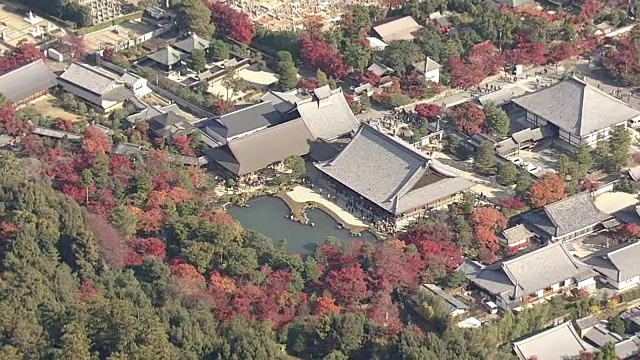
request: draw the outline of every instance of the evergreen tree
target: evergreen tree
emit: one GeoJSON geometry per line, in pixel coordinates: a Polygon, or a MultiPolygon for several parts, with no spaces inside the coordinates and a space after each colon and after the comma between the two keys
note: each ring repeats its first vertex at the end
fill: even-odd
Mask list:
{"type": "Polygon", "coordinates": [[[326,85],[329,84],[329,80],[328,76],[324,72],[319,69],[317,69],[315,76],[315,78],[317,82],[318,87],[321,87],[326,85]]]}
{"type": "Polygon", "coordinates": [[[211,41],[209,48],[209,56],[213,61],[225,60],[230,57],[229,49],[226,43],[221,40],[215,39],[211,41]]]}
{"type": "Polygon", "coordinates": [[[199,73],[203,72],[206,68],[206,59],[204,50],[198,49],[194,49],[191,55],[191,57],[189,63],[189,67],[196,72],[199,73]]]}
{"type": "Polygon", "coordinates": [[[594,160],[592,156],[590,147],[585,144],[580,144],[576,153],[575,154],[574,160],[576,163],[579,174],[586,174],[591,168],[594,164],[594,160]]]}
{"type": "Polygon", "coordinates": [[[513,184],[516,182],[518,171],[516,167],[513,163],[509,162],[499,166],[498,168],[498,172],[496,176],[496,181],[504,186],[508,186],[513,184]]]}
{"type": "Polygon", "coordinates": [[[202,0],[180,0],[173,8],[176,14],[176,23],[179,30],[185,33],[194,33],[201,37],[208,39],[214,34],[215,27],[211,20],[211,11],[202,0]]]}
{"type": "Polygon", "coordinates": [[[278,51],[276,54],[277,65],[276,68],[276,72],[279,76],[278,87],[283,91],[287,91],[296,88],[298,83],[298,79],[297,70],[293,61],[292,57],[290,53],[286,51],[278,51]]]}
{"type": "Polygon", "coordinates": [[[604,157],[603,167],[609,172],[615,172],[629,163],[629,150],[632,140],[630,135],[625,126],[617,126],[612,129],[610,133],[610,137],[608,141],[608,146],[609,152],[604,157]]]}
{"type": "Polygon", "coordinates": [[[516,186],[514,190],[515,190],[516,195],[524,198],[527,193],[533,182],[530,175],[526,172],[525,171],[521,171],[520,173],[519,171],[516,181],[516,186]]]}
{"type": "Polygon", "coordinates": [[[483,110],[485,114],[487,127],[490,133],[500,138],[507,136],[510,130],[510,121],[507,115],[503,110],[498,108],[494,103],[490,102],[485,105],[484,106],[483,110]]]}
{"type": "Polygon", "coordinates": [[[474,165],[474,171],[482,175],[491,175],[495,174],[497,165],[497,161],[496,157],[493,143],[487,141],[482,143],[477,151],[475,158],[474,165]]]}

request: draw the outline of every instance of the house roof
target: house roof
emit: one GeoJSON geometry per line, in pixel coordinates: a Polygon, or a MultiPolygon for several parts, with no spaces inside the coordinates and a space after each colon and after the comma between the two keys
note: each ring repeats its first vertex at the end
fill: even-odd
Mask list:
{"type": "Polygon", "coordinates": [[[555,235],[559,237],[586,227],[595,225],[609,218],[609,215],[599,210],[595,205],[591,196],[588,192],[582,192],[559,201],[549,204],[544,207],[544,212],[556,228],[555,235]]]}
{"type": "Polygon", "coordinates": [[[422,288],[433,293],[441,298],[445,301],[446,305],[450,312],[458,310],[462,310],[466,311],[470,308],[465,304],[450,294],[446,292],[441,288],[434,284],[423,284],[422,288]]]}
{"type": "Polygon", "coordinates": [[[570,321],[565,323],[513,343],[514,351],[521,360],[528,360],[534,357],[543,360],[563,360],[573,358],[579,356],[581,351],[592,351],[596,349],[582,341],[570,321]]]}
{"type": "Polygon", "coordinates": [[[598,324],[584,334],[584,340],[597,347],[601,347],[609,342],[616,343],[623,339],[621,336],[608,330],[603,324],[598,324]]]}
{"type": "Polygon", "coordinates": [[[519,7],[525,4],[534,2],[534,0],[493,0],[500,4],[502,4],[506,5],[510,7],[519,7]]]}
{"type": "Polygon", "coordinates": [[[381,77],[389,73],[393,72],[393,69],[390,68],[384,65],[377,62],[373,62],[367,69],[369,71],[381,77]]]}
{"type": "Polygon", "coordinates": [[[628,359],[635,355],[638,355],[640,352],[640,337],[637,335],[635,335],[630,338],[619,342],[615,344],[615,348],[616,354],[619,358],[624,359],[628,359]]]}
{"type": "Polygon", "coordinates": [[[297,102],[297,110],[315,139],[320,138],[327,140],[331,140],[344,135],[355,132],[358,128],[359,122],[355,117],[352,112],[341,89],[331,90],[328,85],[314,90],[314,96],[297,102]]]}
{"type": "Polygon", "coordinates": [[[172,111],[169,111],[156,116],[148,120],[149,127],[157,136],[165,138],[167,137],[181,135],[186,135],[195,129],[193,125],[189,123],[187,119],[172,111]]]}
{"type": "Polygon", "coordinates": [[[162,64],[166,66],[171,66],[181,61],[187,59],[188,55],[181,51],[170,46],[167,46],[147,56],[149,58],[153,60],[158,63],[162,64]]]}
{"type": "Polygon", "coordinates": [[[588,316],[575,320],[576,326],[579,330],[585,330],[593,327],[601,323],[600,322],[594,315],[588,315],[588,316]]]}
{"type": "Polygon", "coordinates": [[[636,276],[640,275],[640,249],[640,242],[634,242],[632,243],[622,243],[607,249],[601,250],[591,255],[585,262],[590,265],[598,272],[606,276],[619,282],[627,280],[636,276]]]}
{"type": "Polygon", "coordinates": [[[419,24],[410,16],[406,16],[404,17],[392,20],[373,27],[373,30],[384,42],[389,43],[390,41],[407,40],[411,40],[415,39],[414,33],[423,28],[424,27],[419,24]]]}
{"type": "Polygon", "coordinates": [[[635,110],[622,101],[610,95],[603,92],[581,80],[574,78],[570,78],[536,92],[513,99],[513,102],[533,113],[547,120],[562,129],[574,135],[581,137],[633,118],[640,115],[640,111],[635,110]]]}
{"type": "Polygon", "coordinates": [[[439,64],[429,57],[428,56],[425,60],[417,62],[411,65],[418,71],[418,72],[424,74],[430,71],[436,70],[441,68],[441,65],[439,64]]]}
{"type": "Polygon", "coordinates": [[[399,214],[420,207],[470,188],[473,183],[443,169],[439,163],[435,162],[397,138],[384,134],[370,125],[363,123],[351,142],[331,161],[315,164],[318,169],[390,213],[399,214]]]}
{"type": "Polygon", "coordinates": [[[280,123],[283,119],[280,113],[274,107],[271,102],[262,102],[227,114],[211,120],[207,126],[219,134],[226,139],[249,132],[262,128],[274,125],[280,123]]]}
{"type": "Polygon", "coordinates": [[[192,53],[194,49],[202,50],[206,50],[209,46],[210,42],[205,39],[201,38],[197,34],[192,34],[192,35],[174,44],[172,46],[186,53],[192,53]]]}
{"type": "Polygon", "coordinates": [[[56,75],[47,67],[42,59],[36,61],[6,73],[0,76],[0,94],[3,94],[8,101],[16,103],[57,85],[56,84],[56,75]]]}
{"type": "Polygon", "coordinates": [[[585,280],[596,275],[587,265],[574,258],[567,250],[562,243],[555,243],[533,251],[493,265],[480,270],[472,280],[477,285],[495,295],[503,294],[515,299],[569,279],[585,280]]]}
{"type": "Polygon", "coordinates": [[[507,244],[513,244],[518,243],[522,241],[527,240],[536,235],[535,234],[526,229],[525,225],[520,224],[513,227],[504,230],[503,235],[507,242],[507,244]]]}
{"type": "Polygon", "coordinates": [[[91,67],[92,66],[75,63],[73,63],[60,75],[59,79],[97,95],[102,95],[116,86],[116,80],[106,75],[100,71],[91,67]]]}
{"type": "Polygon", "coordinates": [[[629,175],[632,180],[637,182],[640,181],[640,165],[639,165],[629,169],[628,172],[629,175]]]}
{"type": "Polygon", "coordinates": [[[249,135],[232,140],[224,146],[207,150],[206,154],[209,159],[216,162],[234,174],[239,176],[251,173],[283,160],[290,156],[300,156],[308,153],[313,138],[302,119],[296,119],[263,130],[249,135]]]}

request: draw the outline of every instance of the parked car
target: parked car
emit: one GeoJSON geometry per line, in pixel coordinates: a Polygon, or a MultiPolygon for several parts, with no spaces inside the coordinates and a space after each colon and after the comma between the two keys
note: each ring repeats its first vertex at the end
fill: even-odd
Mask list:
{"type": "Polygon", "coordinates": [[[518,166],[523,166],[521,165],[525,162],[521,159],[522,158],[516,157],[509,160],[515,165],[518,166]]]}
{"type": "Polygon", "coordinates": [[[490,314],[497,314],[498,310],[498,308],[496,304],[492,301],[487,301],[483,302],[483,304],[486,308],[490,314]]]}
{"type": "Polygon", "coordinates": [[[525,163],[524,167],[529,173],[534,174],[535,174],[541,171],[541,168],[533,164],[529,163],[525,163]]]}

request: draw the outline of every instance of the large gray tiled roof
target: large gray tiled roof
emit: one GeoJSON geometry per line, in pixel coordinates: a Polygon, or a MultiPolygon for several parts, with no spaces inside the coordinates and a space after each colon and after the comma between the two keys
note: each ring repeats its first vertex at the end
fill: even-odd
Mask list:
{"type": "Polygon", "coordinates": [[[599,90],[576,78],[570,78],[538,91],[513,99],[513,102],[533,113],[540,116],[562,129],[576,136],[583,136],[631,119],[640,115],[640,111],[635,110],[622,101],[599,90]]]}
{"type": "Polygon", "coordinates": [[[210,160],[214,161],[236,175],[243,175],[251,173],[283,160],[290,156],[300,156],[309,152],[313,138],[302,119],[295,119],[231,141],[223,147],[207,150],[206,153],[210,160]]]}
{"type": "Polygon", "coordinates": [[[534,357],[541,360],[564,360],[576,358],[584,351],[593,351],[594,348],[582,341],[570,322],[565,323],[554,327],[519,341],[513,343],[514,351],[521,360],[528,360],[534,357]]]}
{"type": "Polygon", "coordinates": [[[97,95],[102,95],[116,86],[116,81],[112,78],[94,69],[87,65],[83,65],[75,63],[72,63],[65,72],[60,75],[59,79],[86,90],[97,95]]]}
{"type": "Polygon", "coordinates": [[[161,49],[154,53],[147,56],[158,63],[168,66],[174,65],[182,60],[184,60],[189,56],[181,51],[170,46],[166,46],[165,48],[161,49]]]}
{"type": "Polygon", "coordinates": [[[346,134],[354,132],[358,129],[359,123],[353,114],[341,90],[342,89],[330,90],[328,85],[314,90],[314,96],[305,100],[301,100],[297,102],[297,109],[300,115],[315,138],[319,138],[327,140],[331,140],[346,134]]]}
{"type": "Polygon", "coordinates": [[[529,239],[536,235],[531,232],[527,230],[525,226],[521,224],[512,227],[504,230],[503,235],[507,242],[507,244],[512,244],[517,243],[521,241],[529,239]]]}
{"type": "Polygon", "coordinates": [[[636,276],[640,275],[640,242],[623,243],[607,249],[604,249],[595,253],[585,260],[586,263],[594,267],[596,271],[606,276],[619,282],[627,280],[636,276]]]}
{"type": "Polygon", "coordinates": [[[555,236],[562,236],[580,229],[597,224],[609,218],[609,215],[599,210],[595,205],[591,196],[588,192],[583,192],[545,206],[544,210],[549,219],[556,228],[556,232],[555,236]]]}
{"type": "Polygon", "coordinates": [[[225,138],[229,138],[279,123],[283,120],[281,115],[273,106],[270,102],[262,102],[233,112],[222,116],[210,122],[208,126],[213,130],[225,138]]]}
{"type": "Polygon", "coordinates": [[[359,130],[349,144],[331,161],[315,164],[318,169],[355,192],[393,214],[397,214],[426,205],[438,199],[447,197],[473,186],[472,182],[439,168],[438,164],[400,140],[384,134],[367,124],[362,124],[359,130]],[[421,179],[430,175],[438,179],[414,189],[421,179]]]}
{"type": "Polygon", "coordinates": [[[495,296],[503,294],[514,298],[518,298],[532,293],[568,279],[584,280],[594,276],[595,274],[590,267],[576,259],[569,253],[562,243],[555,243],[480,270],[471,281],[495,296]]]}
{"type": "Polygon", "coordinates": [[[517,284],[524,294],[529,294],[570,278],[582,280],[587,279],[595,275],[591,269],[585,264],[574,258],[567,250],[562,243],[555,243],[506,261],[502,262],[502,269],[515,285],[517,284]]]}
{"type": "Polygon", "coordinates": [[[3,94],[8,101],[16,103],[50,88],[56,86],[56,76],[46,65],[41,59],[4,74],[0,76],[0,94],[3,94]]]}
{"type": "Polygon", "coordinates": [[[192,53],[194,49],[202,50],[206,50],[209,46],[210,42],[205,39],[201,38],[196,34],[192,34],[192,35],[173,45],[176,48],[187,53],[192,53]]]}
{"type": "Polygon", "coordinates": [[[381,39],[386,42],[401,40],[413,40],[415,37],[415,33],[424,27],[419,24],[410,16],[406,16],[401,18],[389,21],[373,27],[374,32],[378,34],[381,39]]]}

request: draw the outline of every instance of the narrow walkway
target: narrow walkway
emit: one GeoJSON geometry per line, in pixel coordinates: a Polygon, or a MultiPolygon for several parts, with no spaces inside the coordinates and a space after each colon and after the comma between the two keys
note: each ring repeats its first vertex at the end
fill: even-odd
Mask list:
{"type": "Polygon", "coordinates": [[[350,228],[350,230],[358,232],[362,231],[368,228],[369,226],[336,204],[321,196],[321,195],[310,189],[302,186],[297,186],[293,189],[285,194],[293,201],[300,204],[304,204],[311,203],[317,206],[331,216],[337,221],[342,223],[350,228]]]}

